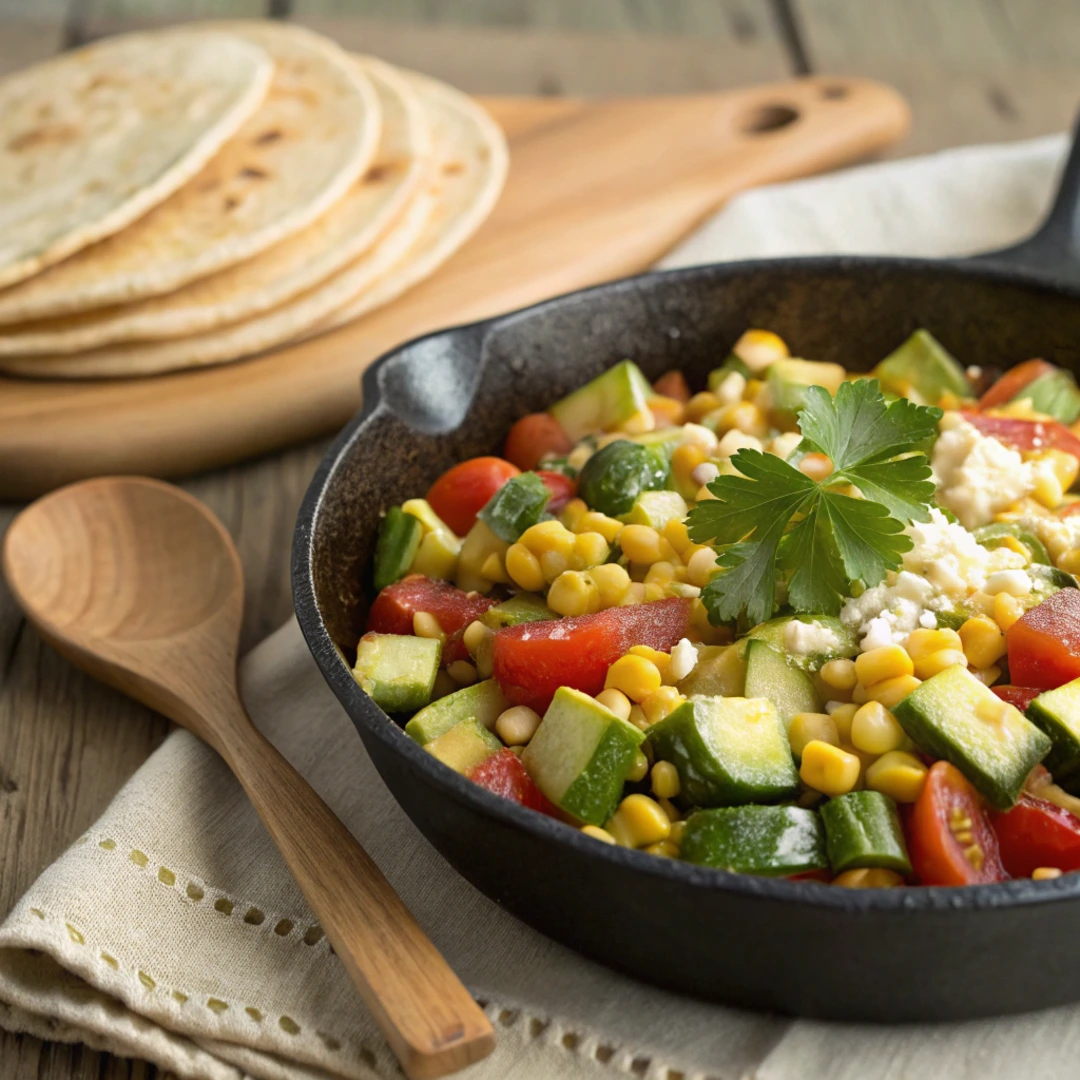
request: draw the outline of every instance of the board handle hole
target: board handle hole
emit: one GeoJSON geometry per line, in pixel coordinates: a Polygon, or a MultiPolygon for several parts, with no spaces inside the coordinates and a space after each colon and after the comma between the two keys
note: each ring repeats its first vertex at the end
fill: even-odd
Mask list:
{"type": "Polygon", "coordinates": [[[841,84],[831,84],[824,86],[821,90],[821,97],[826,100],[841,100],[847,97],[849,93],[849,88],[841,84]]]}
{"type": "Polygon", "coordinates": [[[798,110],[786,105],[771,104],[758,107],[744,122],[742,130],[749,134],[761,134],[776,131],[789,126],[799,119],[800,114],[798,110]]]}

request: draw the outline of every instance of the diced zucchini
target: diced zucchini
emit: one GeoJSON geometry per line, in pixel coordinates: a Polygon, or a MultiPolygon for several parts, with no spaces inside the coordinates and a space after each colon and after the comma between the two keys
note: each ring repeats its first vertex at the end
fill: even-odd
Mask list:
{"type": "Polygon", "coordinates": [[[792,422],[805,403],[807,389],[811,386],[822,386],[834,395],[841,384],[845,381],[847,374],[844,368],[839,364],[791,358],[777,360],[769,366],[765,379],[772,411],[788,423],[792,422]]]}
{"type": "Polygon", "coordinates": [[[549,800],[580,821],[602,826],[613,814],[621,798],[625,782],[645,735],[633,725],[619,717],[587,694],[562,686],[557,691],[536,732],[522,755],[522,763],[536,784],[549,800]]]}
{"type": "Polygon", "coordinates": [[[654,395],[650,383],[635,364],[628,360],[624,360],[555,404],[549,410],[571,440],[576,442],[587,435],[618,428],[632,418],[646,412],[648,399],[654,395]]]}
{"type": "Polygon", "coordinates": [[[896,804],[890,797],[872,790],[862,790],[832,798],[821,807],[820,814],[826,833],[828,858],[833,870],[838,873],[854,868],[867,867],[883,867],[905,875],[912,872],[896,804]]]}
{"type": "Polygon", "coordinates": [[[502,742],[476,719],[471,717],[458,722],[441,735],[425,744],[425,750],[457,772],[465,774],[488,758],[502,749],[502,742]]]}
{"type": "Polygon", "coordinates": [[[992,550],[1001,546],[1007,538],[1015,538],[1028,549],[1030,562],[1050,566],[1051,561],[1045,547],[1038,538],[1015,522],[997,522],[976,528],[972,534],[980,544],[992,550]]]}
{"type": "Polygon", "coordinates": [[[415,498],[408,500],[402,504],[402,511],[414,517],[421,523],[425,532],[442,532],[453,536],[454,532],[450,528],[434,511],[426,499],[415,498]]]}
{"type": "Polygon", "coordinates": [[[961,398],[970,397],[972,390],[963,368],[940,343],[926,329],[919,329],[891,354],[878,364],[872,374],[880,381],[882,389],[925,405],[937,405],[944,394],[949,393],[961,398]]]}
{"type": "Polygon", "coordinates": [[[487,610],[481,618],[482,622],[490,628],[497,630],[507,626],[513,626],[521,623],[554,619],[559,616],[548,607],[544,597],[531,593],[520,593],[487,610]]]}
{"type": "Polygon", "coordinates": [[[643,492],[663,489],[671,472],[661,456],[647,448],[628,440],[619,439],[598,450],[584,463],[579,478],[578,496],[591,508],[612,517],[618,517],[629,512],[635,502],[643,492]]]}
{"type": "Polygon", "coordinates": [[[483,575],[482,570],[489,557],[494,554],[503,559],[509,547],[508,543],[495,534],[485,522],[477,520],[462,542],[455,580],[457,587],[467,592],[472,591],[486,593],[492,589],[494,582],[483,575]]]}
{"type": "Polygon", "coordinates": [[[772,876],[783,876],[823,869],[828,866],[824,829],[816,811],[792,806],[769,806],[748,805],[697,811],[688,818],[680,848],[680,856],[684,861],[744,873],[772,876]]]}
{"type": "Polygon", "coordinates": [[[791,662],[806,671],[815,672],[825,663],[833,659],[856,656],[859,650],[856,630],[843,624],[840,619],[830,615],[807,615],[803,616],[781,616],[762,623],[750,630],[746,637],[750,639],[763,641],[777,651],[789,656],[791,662]],[[793,621],[815,623],[831,632],[838,643],[831,648],[807,654],[790,653],[786,644],[787,626],[793,621]]]}
{"type": "Polygon", "coordinates": [[[1034,411],[1050,416],[1062,423],[1069,425],[1075,422],[1080,415],[1080,390],[1072,373],[1060,368],[1039,376],[1018,391],[1013,400],[1029,400],[1034,411]]]}
{"type": "Polygon", "coordinates": [[[457,573],[459,555],[462,548],[462,540],[438,517],[425,499],[410,499],[402,505],[402,511],[419,521],[422,529],[422,538],[409,568],[412,572],[443,580],[453,580],[457,573]]]}
{"type": "Polygon", "coordinates": [[[408,572],[419,547],[423,530],[420,521],[415,517],[402,511],[399,507],[391,507],[382,519],[374,559],[374,586],[378,591],[393,583],[408,572]]]}
{"type": "Polygon", "coordinates": [[[1076,679],[1055,689],[1042,693],[1032,701],[1027,711],[1027,717],[1049,736],[1053,745],[1044,763],[1057,780],[1064,779],[1080,771],[1080,679],[1076,679]]]}
{"type": "Polygon", "coordinates": [[[379,706],[388,712],[414,711],[427,704],[430,699],[441,656],[441,645],[439,640],[412,636],[370,633],[363,636],[357,646],[357,658],[353,673],[359,684],[379,706]]]}
{"type": "Polygon", "coordinates": [[[745,696],[746,665],[745,648],[740,645],[706,646],[699,650],[699,659],[691,673],[678,683],[678,690],[686,696],[739,698],[745,696]]]}
{"type": "Polygon", "coordinates": [[[785,730],[773,704],[766,699],[693,697],[648,729],[648,738],[657,759],[672,762],[680,776],[682,801],[693,806],[724,806],[752,802],[774,802],[794,795],[798,788],[798,776],[785,730]]]}
{"type": "Polygon", "coordinates": [[[423,708],[412,717],[405,726],[405,732],[419,744],[424,745],[439,737],[462,720],[472,718],[477,720],[489,731],[493,731],[498,715],[510,706],[497,683],[490,679],[473,684],[439,699],[423,708]]]}
{"type": "Polygon", "coordinates": [[[688,510],[686,502],[681,495],[674,491],[644,491],[636,499],[626,519],[628,523],[647,525],[659,531],[671,520],[681,521],[687,516],[688,510]]]}
{"type": "Polygon", "coordinates": [[[996,809],[1005,810],[1014,804],[1031,769],[1043,759],[1051,748],[1051,740],[1012,705],[1004,701],[962,666],[954,664],[928,679],[892,708],[893,714],[916,744],[934,756],[951,762],[996,809]]]}
{"type": "Polygon", "coordinates": [[[786,729],[797,712],[821,712],[822,704],[811,677],[803,670],[790,663],[784,655],[760,640],[749,640],[746,649],[746,672],[744,693],[747,698],[765,698],[772,702],[786,729]]]}
{"type": "Polygon", "coordinates": [[[540,521],[551,495],[550,491],[536,472],[525,472],[511,478],[502,485],[477,515],[503,542],[514,543],[530,527],[540,521]]]}

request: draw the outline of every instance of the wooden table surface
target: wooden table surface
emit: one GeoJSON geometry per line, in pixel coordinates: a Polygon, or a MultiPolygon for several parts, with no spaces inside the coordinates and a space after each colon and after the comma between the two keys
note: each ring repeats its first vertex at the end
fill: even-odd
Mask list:
{"type": "MultiPolygon", "coordinates": [[[[133,26],[213,15],[267,15],[294,20],[328,33],[343,44],[446,78],[469,92],[560,95],[686,92],[723,88],[806,72],[868,75],[891,83],[906,95],[914,108],[914,131],[893,155],[905,156],[962,144],[1019,139],[1065,129],[1080,104],[1080,7],[1072,0],[513,0],[0,0],[0,74],[84,40],[133,26]]],[[[6,912],[41,871],[97,818],[115,792],[168,733],[168,722],[88,680],[43,646],[0,585],[0,914],[6,912]]],[[[244,560],[248,598],[242,645],[249,648],[288,617],[291,607],[287,571],[294,514],[324,446],[320,443],[192,479],[183,485],[209,504],[231,530],[244,560]]],[[[151,1065],[0,1032],[0,1078],[11,1080],[146,1080],[163,1076],[151,1065]]],[[[0,532],[18,508],[0,506],[0,532]]]]}

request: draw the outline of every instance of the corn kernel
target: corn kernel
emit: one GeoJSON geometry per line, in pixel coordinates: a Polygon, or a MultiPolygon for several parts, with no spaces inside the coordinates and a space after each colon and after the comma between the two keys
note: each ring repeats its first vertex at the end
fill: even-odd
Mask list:
{"type": "Polygon", "coordinates": [[[591,568],[586,573],[597,587],[601,609],[617,606],[621,603],[631,584],[630,576],[625,568],[615,563],[606,563],[591,568]]]}
{"type": "Polygon", "coordinates": [[[634,761],[626,776],[627,781],[636,782],[643,780],[649,771],[649,762],[643,751],[639,749],[636,753],[634,761]]]}
{"type": "Polygon", "coordinates": [[[870,687],[866,691],[868,701],[878,702],[887,709],[891,709],[907,696],[920,685],[921,681],[913,675],[902,675],[879,682],[870,687]]]}
{"type": "Polygon", "coordinates": [[[1026,460],[1032,464],[1032,474],[1034,482],[1033,498],[1050,509],[1056,508],[1063,501],[1064,493],[1076,478],[1076,459],[1071,455],[1050,449],[1024,455],[1026,460]],[[1066,466],[1066,460],[1071,461],[1070,465],[1066,466]]]}
{"type": "Polygon", "coordinates": [[[683,421],[685,412],[685,404],[677,399],[665,395],[657,394],[648,399],[647,404],[654,417],[655,426],[661,428],[681,425],[683,421]]]}
{"type": "Polygon", "coordinates": [[[930,629],[920,628],[913,631],[909,636],[905,644],[905,648],[912,660],[917,662],[921,657],[943,650],[959,650],[963,648],[961,635],[954,630],[946,628],[938,629],[930,629]]]}
{"type": "Polygon", "coordinates": [[[671,664],[671,653],[662,652],[646,645],[634,645],[629,648],[628,655],[639,656],[651,661],[656,666],[663,676],[671,664]]]}
{"type": "Polygon", "coordinates": [[[612,544],[623,527],[623,523],[614,518],[609,517],[597,511],[590,511],[583,514],[577,522],[576,531],[580,533],[592,532],[599,533],[608,544],[612,544]]]}
{"type": "Polygon", "coordinates": [[[486,557],[481,567],[481,576],[494,583],[509,583],[503,559],[500,554],[493,552],[486,557]]]}
{"type": "Polygon", "coordinates": [[[820,740],[811,740],[803,748],[799,774],[804,784],[832,798],[849,792],[854,789],[860,778],[862,763],[857,756],[820,740]]]}
{"type": "Polygon", "coordinates": [[[640,705],[632,704],[628,721],[640,730],[646,731],[650,725],[640,705]]]}
{"type": "Polygon", "coordinates": [[[958,649],[944,649],[922,656],[914,662],[914,675],[922,681],[930,678],[949,667],[960,665],[967,668],[968,660],[964,652],[958,649]]]}
{"type": "Polygon", "coordinates": [[[925,764],[916,756],[908,752],[900,750],[893,750],[883,754],[867,767],[865,775],[866,787],[888,796],[898,803],[914,803],[921,793],[928,770],[925,764]]]}
{"type": "Polygon", "coordinates": [[[646,582],[644,585],[644,596],[645,602],[653,602],[665,598],[667,594],[665,586],[655,582],[646,582]]]}
{"type": "Polygon", "coordinates": [[[845,871],[833,878],[831,885],[848,888],[891,888],[903,886],[904,882],[900,874],[892,870],[884,868],[858,868],[845,871]]]}
{"type": "Polygon", "coordinates": [[[523,544],[519,542],[510,546],[505,557],[505,564],[508,575],[517,586],[528,591],[537,592],[544,588],[546,581],[539,561],[536,555],[523,544]]]}
{"type": "Polygon", "coordinates": [[[1055,879],[1062,876],[1062,870],[1055,867],[1038,867],[1032,871],[1031,878],[1037,881],[1055,879]]]}
{"type": "Polygon", "coordinates": [[[669,799],[674,799],[680,794],[681,782],[679,774],[676,768],[672,763],[665,761],[659,761],[653,767],[651,773],[651,782],[653,793],[660,798],[669,799]]]}
{"type": "Polygon", "coordinates": [[[632,706],[630,700],[620,691],[613,688],[602,690],[596,697],[597,701],[623,720],[629,720],[632,706]]]}
{"type": "Polygon", "coordinates": [[[995,621],[981,616],[968,619],[961,627],[958,635],[962,643],[962,648],[968,663],[977,668],[990,667],[1007,654],[1007,644],[1005,635],[995,621]]]}
{"type": "Polygon", "coordinates": [[[647,565],[660,561],[664,556],[664,546],[671,547],[662,543],[662,539],[658,532],[649,526],[632,524],[626,526],[620,531],[617,540],[623,552],[631,562],[647,565]]]}
{"type": "Polygon", "coordinates": [[[853,660],[845,658],[831,660],[824,664],[820,670],[820,676],[827,686],[838,690],[849,691],[855,687],[857,680],[856,666],[853,660]]]}
{"type": "Polygon", "coordinates": [[[571,531],[577,531],[581,520],[590,512],[585,502],[579,498],[573,498],[563,508],[560,519],[563,525],[571,531]]]}
{"type": "Polygon", "coordinates": [[[876,701],[870,701],[860,707],[853,717],[850,734],[852,744],[857,748],[868,753],[880,755],[899,748],[906,743],[906,735],[903,729],[888,710],[876,701]]]}
{"type": "Polygon", "coordinates": [[[680,560],[686,561],[688,557],[687,553],[689,549],[695,546],[689,538],[687,526],[685,520],[672,519],[665,524],[662,530],[662,537],[667,540],[680,560]]]}
{"type": "Polygon", "coordinates": [[[470,655],[475,657],[489,635],[489,630],[482,621],[476,620],[469,624],[463,633],[463,642],[470,655]]]}
{"type": "Polygon", "coordinates": [[[692,585],[703,589],[717,572],[717,553],[710,547],[699,547],[690,557],[686,567],[687,575],[687,581],[692,585]]]}
{"type": "Polygon", "coordinates": [[[708,456],[702,448],[692,443],[687,443],[677,447],[672,454],[671,463],[672,476],[680,488],[691,483],[691,475],[697,466],[707,461],[708,456]]]}
{"type": "Polygon", "coordinates": [[[478,679],[478,672],[474,665],[465,660],[457,660],[447,666],[447,672],[459,687],[472,686],[478,679]]]}
{"type": "Polygon", "coordinates": [[[604,563],[610,554],[610,548],[603,535],[597,532],[585,531],[578,533],[574,541],[573,552],[571,558],[571,568],[579,570],[591,568],[604,563]]]}
{"type": "Polygon", "coordinates": [[[661,857],[672,858],[677,858],[679,854],[678,846],[670,842],[670,840],[666,840],[648,846],[643,850],[647,853],[661,857]]]}
{"type": "Polygon", "coordinates": [[[686,829],[686,821],[673,821],[671,825],[671,830],[669,835],[668,842],[675,844],[677,848],[681,845],[686,829]]]}
{"type": "Polygon", "coordinates": [[[587,575],[578,571],[567,570],[559,575],[551,585],[547,598],[548,606],[559,615],[568,616],[577,616],[595,613],[600,610],[600,594],[596,583],[587,575]]]}
{"type": "Polygon", "coordinates": [[[756,374],[763,371],[776,360],[785,358],[790,355],[787,344],[777,335],[771,331],[756,329],[749,329],[738,339],[731,352],[745,363],[748,368],[756,374]]]}
{"type": "Polygon", "coordinates": [[[607,844],[616,844],[617,842],[614,836],[606,830],[597,826],[591,825],[585,825],[579,830],[582,834],[607,844]]]}
{"type": "Polygon", "coordinates": [[[608,670],[605,680],[605,689],[610,688],[620,690],[632,701],[639,703],[660,688],[662,681],[662,675],[654,663],[640,656],[625,655],[614,662],[608,670]]]}
{"type": "Polygon", "coordinates": [[[617,430],[630,435],[642,434],[654,430],[657,425],[657,420],[650,408],[646,408],[635,413],[617,425],[617,430]]]}
{"type": "Polygon", "coordinates": [[[461,541],[448,532],[434,530],[424,534],[410,568],[410,572],[422,574],[428,577],[449,580],[453,578],[457,570],[461,541]]]}
{"type": "Polygon", "coordinates": [[[723,406],[707,417],[718,434],[722,435],[733,429],[760,439],[767,435],[769,429],[765,414],[756,404],[746,401],[735,404],[723,406]]]}
{"type": "Polygon", "coordinates": [[[1080,548],[1072,548],[1067,550],[1061,555],[1057,561],[1059,568],[1071,574],[1077,575],[1080,574],[1080,548]]]}
{"type": "Polygon", "coordinates": [[[860,683],[858,683],[851,693],[851,700],[853,704],[860,705],[866,703],[869,699],[867,688],[860,683]]]}
{"type": "Polygon", "coordinates": [[[1023,610],[1016,598],[1005,592],[1000,592],[994,598],[992,608],[993,619],[1002,631],[1006,631],[1017,621],[1022,617],[1023,610]]]}
{"type": "Polygon", "coordinates": [[[828,478],[834,471],[832,460],[826,455],[815,451],[804,456],[798,465],[799,471],[813,480],[819,482],[828,478]]]}
{"type": "Polygon", "coordinates": [[[567,456],[567,465],[579,472],[592,455],[595,450],[587,444],[581,444],[573,449],[567,456]]]}
{"type": "MultiPolygon", "coordinates": [[[[764,448],[762,441],[755,436],[736,429],[731,429],[718,441],[718,456],[731,458],[742,449],[749,449],[762,452],[764,448]]],[[[705,478],[703,482],[707,483],[715,479],[718,472],[705,478]]]]}
{"type": "Polygon", "coordinates": [[[645,602],[645,587],[643,583],[635,582],[631,582],[619,603],[619,606],[628,606],[645,602]]]}
{"type": "Polygon", "coordinates": [[[835,746],[839,744],[840,739],[837,727],[832,717],[825,713],[799,712],[792,717],[788,732],[788,736],[792,751],[796,757],[800,757],[807,744],[815,740],[835,746]]]}
{"type": "Polygon", "coordinates": [[[856,671],[858,680],[864,687],[869,688],[878,683],[901,676],[913,674],[914,669],[911,657],[899,645],[887,645],[861,653],[855,660],[856,671]]]}
{"type": "Polygon", "coordinates": [[[539,556],[540,565],[546,581],[552,582],[561,574],[570,568],[570,559],[560,551],[544,551],[539,556]]]}
{"type": "Polygon", "coordinates": [[[645,576],[644,583],[647,584],[655,583],[661,585],[667,585],[676,580],[676,570],[673,564],[667,561],[661,561],[651,565],[645,576]]]}
{"type": "Polygon", "coordinates": [[[674,686],[662,686],[646,697],[640,702],[641,708],[650,726],[664,719],[683,703],[686,699],[674,686]]]}
{"type": "Polygon", "coordinates": [[[694,423],[698,422],[705,416],[719,408],[722,403],[716,395],[710,392],[702,392],[692,396],[686,407],[685,414],[687,420],[694,423]]]}
{"type": "Polygon", "coordinates": [[[996,665],[991,665],[990,667],[973,669],[972,674],[986,686],[993,686],[1000,678],[1002,674],[1002,668],[996,665]]]}
{"type": "Polygon", "coordinates": [[[425,638],[445,641],[446,636],[435,616],[428,612],[418,611],[413,614],[413,632],[415,636],[425,638]]]}
{"type": "Polygon", "coordinates": [[[623,799],[612,818],[607,824],[607,829],[620,845],[635,848],[642,848],[665,840],[670,836],[671,822],[661,806],[654,800],[642,794],[632,794],[623,799]]]}
{"type": "Polygon", "coordinates": [[[541,521],[529,527],[520,537],[518,541],[539,557],[544,553],[554,551],[569,559],[574,547],[575,536],[558,520],[541,521]]]}
{"type": "Polygon", "coordinates": [[[541,723],[541,716],[528,706],[513,706],[500,714],[496,720],[495,731],[501,740],[509,746],[526,745],[531,739],[541,723]]]}
{"type": "Polygon", "coordinates": [[[841,741],[850,741],[850,734],[854,716],[861,705],[854,703],[842,703],[833,708],[829,708],[829,714],[835,725],[841,741]]]}

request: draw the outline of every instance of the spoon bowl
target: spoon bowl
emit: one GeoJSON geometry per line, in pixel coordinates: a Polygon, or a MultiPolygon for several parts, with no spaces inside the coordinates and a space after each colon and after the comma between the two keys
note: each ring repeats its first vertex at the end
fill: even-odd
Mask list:
{"type": "Polygon", "coordinates": [[[243,606],[243,567],[228,532],[202,503],[174,486],[142,477],[114,477],[73,484],[36,501],[15,519],[4,538],[2,569],[15,598],[44,639],[83,670],[165,714],[209,743],[226,761],[253,802],[331,942],[409,1076],[420,1080],[458,1070],[490,1053],[494,1039],[491,1024],[412,917],[372,860],[297,772],[250,722],[236,691],[236,661],[243,606]]]}

